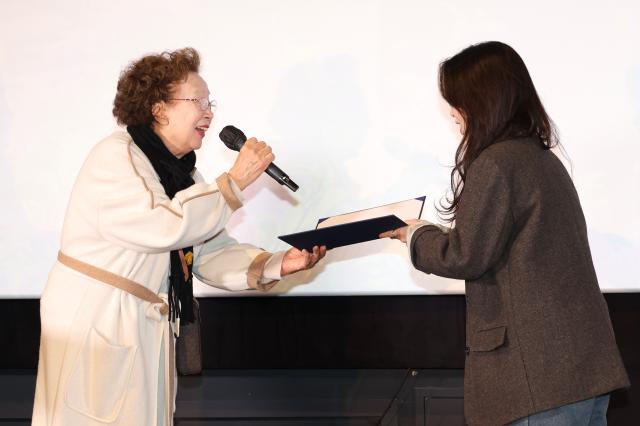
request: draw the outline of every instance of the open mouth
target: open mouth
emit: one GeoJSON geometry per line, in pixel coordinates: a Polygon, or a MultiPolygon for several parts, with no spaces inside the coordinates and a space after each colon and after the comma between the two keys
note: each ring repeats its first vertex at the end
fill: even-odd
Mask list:
{"type": "Polygon", "coordinates": [[[195,128],[197,132],[198,132],[201,137],[204,137],[205,134],[208,129],[208,126],[198,126],[195,128]]]}

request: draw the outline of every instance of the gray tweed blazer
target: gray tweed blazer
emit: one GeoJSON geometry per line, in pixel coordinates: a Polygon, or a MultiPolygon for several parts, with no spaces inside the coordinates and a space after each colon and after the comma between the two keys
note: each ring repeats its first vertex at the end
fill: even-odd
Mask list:
{"type": "Polygon", "coordinates": [[[537,140],[529,138],[499,142],[486,149],[469,168],[454,227],[448,234],[431,225],[418,228],[410,241],[412,265],[423,272],[465,280],[467,310],[464,397],[466,423],[472,425],[501,425],[534,413],[606,393],[618,388],[630,386],[615,340],[606,303],[600,291],[590,252],[585,221],[576,190],[564,166],[551,151],[543,149],[537,140]]]}

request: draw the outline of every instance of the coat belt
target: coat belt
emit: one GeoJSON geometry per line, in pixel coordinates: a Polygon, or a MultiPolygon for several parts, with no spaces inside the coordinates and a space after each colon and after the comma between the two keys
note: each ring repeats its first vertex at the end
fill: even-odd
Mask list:
{"type": "Polygon", "coordinates": [[[154,304],[158,303],[163,305],[160,309],[161,315],[166,315],[169,309],[168,305],[156,294],[142,285],[133,281],[92,265],[86,263],[65,254],[59,251],[57,259],[61,263],[70,268],[90,277],[112,286],[120,289],[138,298],[154,304]]]}

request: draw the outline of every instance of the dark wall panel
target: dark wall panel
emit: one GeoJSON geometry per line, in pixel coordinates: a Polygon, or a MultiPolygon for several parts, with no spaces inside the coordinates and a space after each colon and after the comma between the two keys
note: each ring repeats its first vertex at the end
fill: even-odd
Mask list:
{"type": "MultiPolygon", "coordinates": [[[[201,298],[204,368],[462,368],[464,361],[464,320],[465,316],[464,295],[443,296],[277,297],[201,298]]],[[[0,369],[36,369],[40,328],[39,319],[39,301],[32,299],[0,299],[0,340],[4,350],[0,351],[0,369]]],[[[628,369],[640,369],[640,341],[637,337],[640,326],[640,294],[605,294],[621,352],[628,369]]]]}
{"type": "Polygon", "coordinates": [[[356,297],[252,298],[238,299],[222,298],[201,300],[205,368],[462,368],[464,361],[464,298],[459,296],[404,297],[356,297]]]}

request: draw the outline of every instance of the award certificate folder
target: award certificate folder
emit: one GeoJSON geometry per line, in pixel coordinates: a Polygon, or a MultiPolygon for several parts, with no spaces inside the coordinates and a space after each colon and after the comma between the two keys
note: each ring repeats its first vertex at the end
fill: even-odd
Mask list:
{"type": "Polygon", "coordinates": [[[329,249],[378,239],[381,233],[407,225],[403,220],[420,217],[424,203],[425,197],[417,198],[327,218],[320,219],[316,229],[287,235],[280,236],[279,239],[301,250],[305,249],[310,250],[315,246],[325,246],[329,249]]]}

